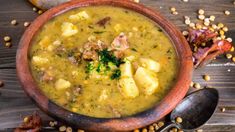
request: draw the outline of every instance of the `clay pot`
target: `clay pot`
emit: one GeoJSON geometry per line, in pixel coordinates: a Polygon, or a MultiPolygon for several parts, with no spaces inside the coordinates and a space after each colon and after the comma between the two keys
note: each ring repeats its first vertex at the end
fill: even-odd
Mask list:
{"type": "Polygon", "coordinates": [[[127,131],[146,126],[157,121],[169,113],[183,98],[186,94],[189,88],[189,83],[190,85],[193,69],[192,54],[187,42],[180,32],[176,27],[163,17],[159,13],[140,4],[125,0],[82,0],[78,1],[74,0],[72,1],[58,6],[51,9],[40,16],[35,20],[25,32],[21,39],[17,52],[16,61],[17,73],[19,80],[23,87],[25,91],[36,103],[41,109],[53,117],[70,125],[75,127],[80,128],[91,131],[127,131]],[[130,116],[126,117],[116,118],[110,118],[106,119],[102,118],[97,118],[81,115],[67,110],[57,105],[42,93],[38,87],[31,74],[28,59],[29,48],[32,40],[35,35],[36,35],[38,30],[49,20],[57,15],[69,10],[76,8],[87,6],[96,6],[99,5],[105,5],[119,7],[129,9],[144,15],[158,24],[165,32],[170,38],[172,42],[175,47],[178,57],[179,63],[179,69],[177,79],[175,84],[164,98],[152,108],[143,112],[130,116]]]}

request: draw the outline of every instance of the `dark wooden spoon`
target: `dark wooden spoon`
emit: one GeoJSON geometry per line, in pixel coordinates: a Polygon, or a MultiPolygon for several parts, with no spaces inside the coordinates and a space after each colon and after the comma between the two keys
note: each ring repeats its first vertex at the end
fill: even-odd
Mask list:
{"type": "Polygon", "coordinates": [[[205,88],[192,93],[183,99],[171,113],[170,116],[171,122],[167,123],[157,131],[159,132],[163,132],[173,127],[184,130],[192,130],[197,128],[201,126],[207,122],[213,114],[214,113],[218,103],[219,97],[218,91],[216,89],[210,88],[205,88]],[[175,121],[177,117],[181,117],[184,121],[180,124],[175,121]]]}

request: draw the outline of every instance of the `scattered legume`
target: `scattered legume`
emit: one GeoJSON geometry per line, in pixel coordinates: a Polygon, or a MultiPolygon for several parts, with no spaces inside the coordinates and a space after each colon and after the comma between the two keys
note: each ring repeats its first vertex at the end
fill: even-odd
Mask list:
{"type": "Polygon", "coordinates": [[[149,130],[154,130],[154,126],[152,125],[150,125],[149,128],[149,130]]]}
{"type": "Polygon", "coordinates": [[[226,27],[224,27],[221,29],[225,32],[229,31],[228,30],[228,28],[226,27]]]}
{"type": "Polygon", "coordinates": [[[199,89],[201,88],[201,85],[198,83],[194,83],[194,88],[199,89]]]}
{"type": "Polygon", "coordinates": [[[35,7],[33,7],[33,11],[35,11],[35,12],[39,10],[35,7]]]}
{"type": "MultiPolygon", "coordinates": [[[[232,42],[232,38],[229,37],[229,38],[227,38],[227,41],[232,42]]],[[[231,50],[230,51],[233,52],[234,51],[234,47],[232,46],[231,50]],[[233,49],[233,50],[232,49],[233,49]],[[231,50],[232,50],[232,51],[231,50]]]]}
{"type": "Polygon", "coordinates": [[[38,10],[38,13],[39,15],[43,13],[43,11],[42,10],[38,10]]]}
{"type": "Polygon", "coordinates": [[[84,130],[78,129],[77,132],[86,132],[84,130]]]}
{"type": "Polygon", "coordinates": [[[199,129],[197,130],[195,131],[197,132],[203,132],[203,129],[199,129]]]}
{"type": "Polygon", "coordinates": [[[158,126],[161,127],[165,124],[163,123],[165,122],[161,121],[159,123],[158,121],[158,126]]]}
{"type": "Polygon", "coordinates": [[[0,80],[0,86],[1,88],[4,84],[2,80],[0,80]]]}
{"type": "Polygon", "coordinates": [[[12,26],[13,25],[17,25],[17,21],[15,19],[11,21],[12,26]]]}
{"type": "Polygon", "coordinates": [[[134,0],[134,2],[139,3],[139,0],[134,0]]]}
{"type": "Polygon", "coordinates": [[[202,14],[198,15],[198,17],[199,20],[204,20],[205,18],[206,17],[202,14]]]}
{"type": "Polygon", "coordinates": [[[140,130],[138,129],[136,129],[132,132],[140,132],[140,130]]]}
{"type": "Polygon", "coordinates": [[[218,23],[217,27],[218,25],[218,28],[223,28],[224,26],[224,24],[222,23],[218,23]]]}
{"type": "Polygon", "coordinates": [[[72,132],[73,131],[71,127],[67,127],[66,130],[66,132],[72,132]]]}
{"type": "Polygon", "coordinates": [[[142,132],[148,132],[148,131],[145,127],[144,129],[143,127],[142,132]]]}
{"type": "Polygon", "coordinates": [[[214,21],[215,20],[215,16],[211,15],[209,18],[210,21],[214,21]]]}
{"type": "Polygon", "coordinates": [[[187,36],[189,32],[188,31],[184,31],[181,33],[185,36],[187,36]]]}
{"type": "Polygon", "coordinates": [[[224,111],[226,110],[224,106],[222,109],[221,107],[221,112],[226,112],[224,111]]]}
{"type": "Polygon", "coordinates": [[[209,75],[204,75],[203,78],[205,81],[210,81],[210,79],[211,79],[209,75]]]}
{"type": "Polygon", "coordinates": [[[66,126],[60,126],[59,129],[60,132],[62,132],[66,131],[66,126]]]}
{"type": "Polygon", "coordinates": [[[199,9],[198,11],[198,15],[199,14],[201,15],[205,13],[203,9],[199,9]]]}
{"type": "Polygon", "coordinates": [[[11,41],[11,37],[9,36],[5,36],[4,39],[5,42],[7,42],[11,41]]]}
{"type": "Polygon", "coordinates": [[[233,56],[232,61],[235,62],[235,57],[234,58],[233,56]]]}
{"type": "Polygon", "coordinates": [[[172,7],[169,9],[173,12],[177,11],[176,10],[176,8],[174,7],[172,7]]]}
{"type": "Polygon", "coordinates": [[[9,48],[13,45],[9,42],[6,42],[5,45],[5,47],[9,48]]]}
{"type": "Polygon", "coordinates": [[[228,54],[230,53],[226,54],[226,57],[227,59],[231,59],[232,58],[232,54],[228,54]]]}
{"type": "Polygon", "coordinates": [[[23,122],[26,123],[30,120],[29,119],[26,115],[26,117],[24,117],[23,122]]]}
{"type": "Polygon", "coordinates": [[[225,9],[224,14],[228,16],[229,14],[230,16],[230,11],[226,10],[225,9]]]}
{"type": "Polygon", "coordinates": [[[54,121],[50,121],[49,124],[52,128],[53,127],[55,126],[54,121]]]}
{"type": "Polygon", "coordinates": [[[177,117],[176,119],[176,123],[182,123],[183,121],[184,120],[180,117],[177,117]]]}
{"type": "Polygon", "coordinates": [[[178,12],[176,11],[171,13],[174,15],[178,15],[178,12]]]}
{"type": "Polygon", "coordinates": [[[31,24],[28,22],[24,22],[24,26],[27,27],[31,24]]]}

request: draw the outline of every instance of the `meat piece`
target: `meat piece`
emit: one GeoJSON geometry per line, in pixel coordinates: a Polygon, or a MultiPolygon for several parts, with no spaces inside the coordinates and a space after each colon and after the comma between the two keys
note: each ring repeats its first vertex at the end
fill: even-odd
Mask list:
{"type": "Polygon", "coordinates": [[[188,39],[187,39],[190,44],[194,44],[199,45],[208,41],[217,36],[218,34],[209,30],[210,29],[199,29],[197,30],[189,29],[189,32],[188,39]]]}
{"type": "Polygon", "coordinates": [[[110,49],[111,50],[113,51],[115,56],[118,58],[122,58],[124,56],[124,52],[129,48],[129,45],[127,40],[127,36],[123,33],[122,33],[118,36],[117,36],[111,44],[110,49]]]}
{"type": "Polygon", "coordinates": [[[193,54],[195,66],[196,67],[203,65],[209,62],[215,58],[215,57],[228,51],[231,49],[232,45],[229,41],[225,40],[217,40],[215,41],[214,41],[212,45],[210,46],[212,47],[199,48],[198,51],[193,54]]]}
{"type": "Polygon", "coordinates": [[[82,57],[84,60],[98,60],[98,51],[102,51],[102,50],[107,48],[107,45],[103,42],[99,40],[96,42],[88,42],[84,45],[83,49],[84,49],[82,57]]]}
{"type": "Polygon", "coordinates": [[[68,59],[72,64],[77,65],[78,65],[78,62],[74,56],[70,57],[68,57],[68,59]]]}
{"type": "Polygon", "coordinates": [[[39,132],[41,128],[42,125],[41,118],[37,113],[34,113],[34,114],[27,117],[27,120],[22,123],[19,127],[14,130],[14,132],[39,132]]]}
{"type": "Polygon", "coordinates": [[[100,26],[106,27],[105,26],[111,19],[111,17],[106,17],[100,20],[95,24],[98,24],[100,26]]]}
{"type": "Polygon", "coordinates": [[[120,34],[120,35],[115,38],[111,45],[111,50],[125,51],[125,50],[129,48],[129,45],[127,41],[127,36],[123,33],[120,34]]]}

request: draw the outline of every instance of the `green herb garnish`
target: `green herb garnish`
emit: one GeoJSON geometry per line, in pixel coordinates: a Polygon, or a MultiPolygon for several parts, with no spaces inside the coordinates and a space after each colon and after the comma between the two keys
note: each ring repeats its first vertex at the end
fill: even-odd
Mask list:
{"type": "Polygon", "coordinates": [[[89,73],[95,68],[93,63],[91,62],[87,63],[87,64],[85,68],[85,72],[88,73],[89,73]]]}
{"type": "Polygon", "coordinates": [[[93,33],[97,34],[101,34],[105,32],[106,31],[94,31],[93,33]]]}
{"type": "Polygon", "coordinates": [[[103,50],[98,52],[99,56],[99,58],[100,62],[105,64],[106,65],[110,62],[111,62],[118,67],[121,66],[119,65],[123,63],[124,62],[120,59],[119,59],[112,54],[111,52],[106,49],[103,50]]]}
{"type": "Polygon", "coordinates": [[[121,75],[121,73],[120,69],[116,69],[116,71],[115,69],[111,76],[111,78],[112,80],[117,79],[119,79],[121,75]]]}

